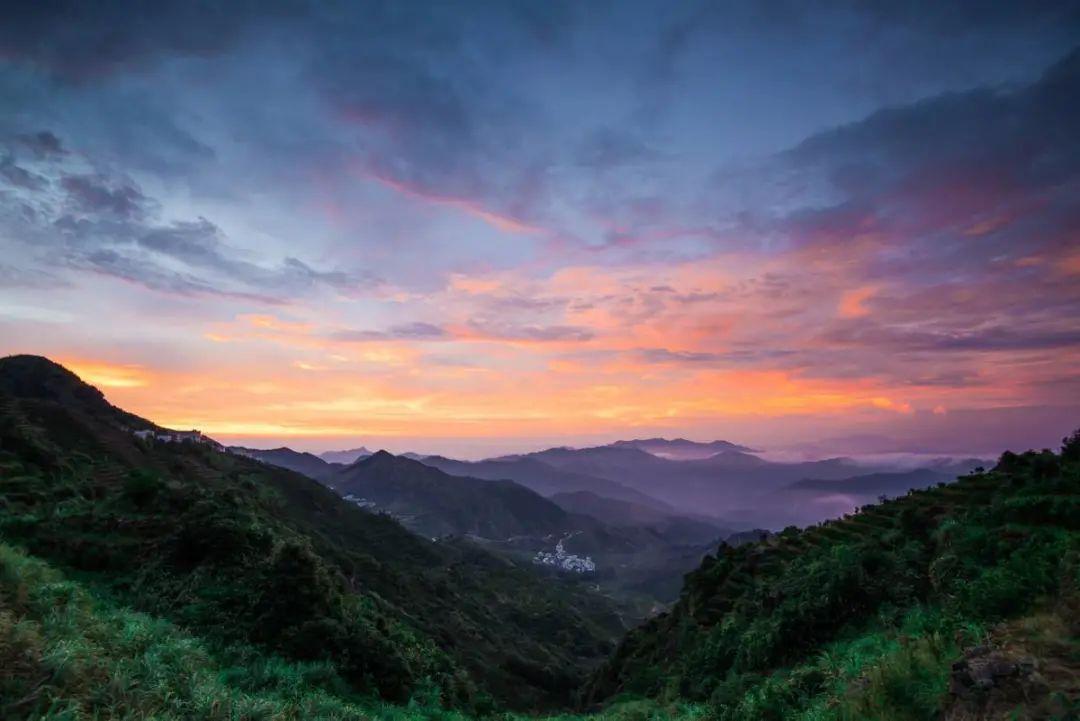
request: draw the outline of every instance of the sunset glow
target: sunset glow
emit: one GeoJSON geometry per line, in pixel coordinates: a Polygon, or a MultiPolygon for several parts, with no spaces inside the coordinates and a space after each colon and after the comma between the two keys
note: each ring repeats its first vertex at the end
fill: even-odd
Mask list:
{"type": "MultiPolygon", "coordinates": [[[[489,439],[494,451],[639,435],[715,437],[772,447],[797,439],[886,438],[898,448],[963,452],[1051,443],[1073,426],[1080,403],[1080,219],[1075,155],[1079,63],[1068,34],[1039,26],[1038,44],[1007,40],[991,20],[967,23],[968,43],[942,44],[935,32],[907,35],[897,19],[839,7],[814,19],[837,31],[790,48],[782,21],[737,26],[706,13],[628,11],[608,18],[599,8],[564,8],[543,19],[502,7],[491,12],[385,19],[323,16],[311,7],[287,27],[294,58],[281,57],[276,19],[224,18],[222,36],[195,51],[162,26],[91,68],[74,33],[64,54],[51,55],[12,36],[0,44],[0,90],[7,113],[0,124],[0,352],[48,354],[102,389],[113,403],[165,425],[266,446],[289,440],[316,450],[344,443],[469,454],[468,439],[489,439]],[[874,31],[896,40],[868,50],[864,38],[874,31]],[[731,56],[757,59],[717,75],[731,56]],[[865,63],[843,60],[857,46],[865,63]]],[[[836,452],[865,450],[877,440],[836,444],[836,452]]]]}

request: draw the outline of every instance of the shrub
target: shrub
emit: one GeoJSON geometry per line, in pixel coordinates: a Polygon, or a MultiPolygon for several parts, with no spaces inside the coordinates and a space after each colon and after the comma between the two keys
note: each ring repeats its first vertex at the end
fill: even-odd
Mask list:
{"type": "Polygon", "coordinates": [[[155,472],[147,469],[135,469],[129,472],[123,483],[123,495],[139,508],[147,506],[158,494],[164,486],[163,482],[155,472]]]}

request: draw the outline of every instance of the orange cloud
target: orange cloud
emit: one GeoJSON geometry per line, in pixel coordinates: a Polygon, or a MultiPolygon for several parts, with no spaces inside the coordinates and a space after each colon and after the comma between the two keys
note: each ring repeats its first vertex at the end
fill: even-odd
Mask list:
{"type": "Polygon", "coordinates": [[[838,308],[839,316],[845,318],[853,318],[866,316],[870,312],[865,303],[876,294],[877,289],[876,286],[864,286],[844,292],[841,297],[838,308]]]}
{"type": "Polygon", "coordinates": [[[1064,257],[1058,267],[1061,272],[1066,275],[1080,275],[1080,251],[1064,257]]]}

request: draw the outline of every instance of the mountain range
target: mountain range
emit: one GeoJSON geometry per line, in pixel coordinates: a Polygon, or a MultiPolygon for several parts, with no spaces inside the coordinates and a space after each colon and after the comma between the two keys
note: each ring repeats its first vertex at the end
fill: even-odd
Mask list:
{"type": "Polygon", "coordinates": [[[357,448],[335,451],[327,451],[319,454],[319,458],[328,463],[348,465],[363,457],[370,456],[374,452],[362,446],[357,448]]]}
{"type": "Polygon", "coordinates": [[[563,534],[574,530],[578,524],[563,508],[529,489],[510,480],[494,481],[451,475],[415,460],[379,451],[335,472],[326,480],[329,486],[348,499],[354,499],[391,514],[407,526],[429,536],[466,535],[490,539],[505,539],[517,536],[563,534]]]}
{"type": "MultiPolygon", "coordinates": [[[[487,718],[508,710],[599,709],[598,721],[787,718],[1072,718],[1080,704],[1077,676],[1080,431],[1065,439],[1061,452],[1004,453],[991,469],[948,478],[976,460],[937,460],[920,469],[839,476],[852,462],[835,458],[816,464],[772,464],[744,450],[725,449],[703,459],[657,460],[683,470],[680,483],[707,468],[826,472],[772,485],[762,496],[797,503],[816,497],[878,497],[833,520],[779,531],[746,530],[701,546],[679,545],[671,533],[710,533],[709,522],[582,489],[544,496],[515,482],[455,476],[416,460],[378,451],[344,466],[286,449],[226,449],[196,431],[172,431],[111,405],[99,391],[43,357],[0,358],[0,708],[5,718],[40,718],[71,709],[181,718],[487,718]],[[587,576],[552,571],[552,563],[574,556],[576,542],[604,560],[587,576]],[[643,622],[627,630],[625,612],[634,593],[642,605],[665,595],[675,602],[650,606],[643,622]],[[437,519],[469,530],[433,540],[417,532],[437,519]],[[531,556],[546,534],[559,539],[538,565],[531,556]],[[290,463],[325,476],[324,482],[274,464],[290,463]],[[367,511],[368,496],[398,510],[367,511]]],[[[613,474],[633,459],[663,469],[628,443],[604,448],[545,450],[532,461],[613,474]]]]}
{"type": "MultiPolygon", "coordinates": [[[[984,458],[932,459],[916,469],[878,460],[868,463],[842,457],[796,462],[775,462],[764,459],[743,446],[726,441],[699,442],[656,438],[613,442],[607,445],[583,448],[563,447],[478,461],[468,461],[412,453],[399,456],[439,470],[451,477],[473,479],[470,488],[488,488],[475,481],[511,481],[553,501],[564,510],[593,517],[612,527],[648,526],[674,544],[680,538],[690,545],[706,542],[707,529],[747,530],[760,528],[778,530],[789,525],[804,525],[845,514],[857,506],[950,480],[988,463],[984,458]]],[[[412,495],[407,499],[394,499],[392,484],[382,486],[378,499],[368,498],[371,503],[412,522],[421,533],[471,533],[482,528],[462,521],[470,512],[457,508],[477,504],[465,500],[468,494],[442,493],[440,499],[421,500],[424,494],[401,487],[399,492],[412,495]],[[456,521],[437,520],[439,514],[458,514],[456,521]]],[[[237,452],[298,471],[340,489],[338,475],[346,466],[287,449],[260,450],[236,448],[237,452]]],[[[497,540],[511,534],[499,534],[499,521],[480,521],[486,529],[478,535],[497,540]]],[[[438,479],[427,483],[429,497],[439,487],[438,479]]],[[[481,506],[493,512],[499,503],[481,506]]]]}
{"type": "Polygon", "coordinates": [[[524,478],[531,482],[557,480],[562,484],[620,490],[618,485],[606,480],[560,471],[534,460],[469,463],[413,454],[393,455],[382,450],[347,465],[327,463],[317,456],[285,449],[260,450],[232,446],[234,453],[300,472],[332,488],[346,500],[368,510],[387,514],[423,537],[465,536],[493,551],[522,562],[533,562],[562,548],[567,558],[551,567],[577,573],[584,568],[573,559],[587,559],[593,566],[592,574],[605,592],[612,594],[629,617],[636,617],[674,599],[681,575],[696,566],[701,557],[734,531],[711,519],[689,517],[627,488],[625,495],[644,503],[614,499],[579,490],[544,496],[505,475],[506,470],[525,470],[524,478]],[[447,473],[432,463],[465,470],[501,471],[497,480],[447,473]]]}
{"type": "MultiPolygon", "coordinates": [[[[625,625],[609,598],[570,577],[542,578],[531,566],[459,538],[437,543],[408,531],[387,515],[369,513],[305,475],[229,452],[201,435],[180,436],[109,404],[101,393],[58,364],[34,355],[0,358],[0,538],[99,586],[114,601],[162,618],[221,647],[258,649],[290,660],[331,662],[351,688],[402,702],[432,683],[449,703],[490,703],[521,708],[567,705],[590,667],[606,654],[625,625]]],[[[4,619],[9,597],[0,593],[4,619]]]]}
{"type": "Polygon", "coordinates": [[[321,457],[310,453],[296,451],[286,447],[281,447],[273,449],[256,449],[237,446],[229,446],[228,450],[233,453],[255,459],[271,465],[289,469],[320,481],[326,480],[343,467],[343,464],[328,462],[321,457]]]}

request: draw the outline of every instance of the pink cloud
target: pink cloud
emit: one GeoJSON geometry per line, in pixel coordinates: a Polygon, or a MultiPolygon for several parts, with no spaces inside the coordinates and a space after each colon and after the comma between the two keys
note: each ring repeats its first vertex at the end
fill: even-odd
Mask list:
{"type": "Polygon", "coordinates": [[[523,235],[534,235],[544,233],[544,229],[508,215],[495,212],[470,199],[433,193],[391,178],[372,172],[367,172],[368,177],[410,198],[427,203],[453,208],[479,219],[498,230],[505,233],[523,235]]]}

